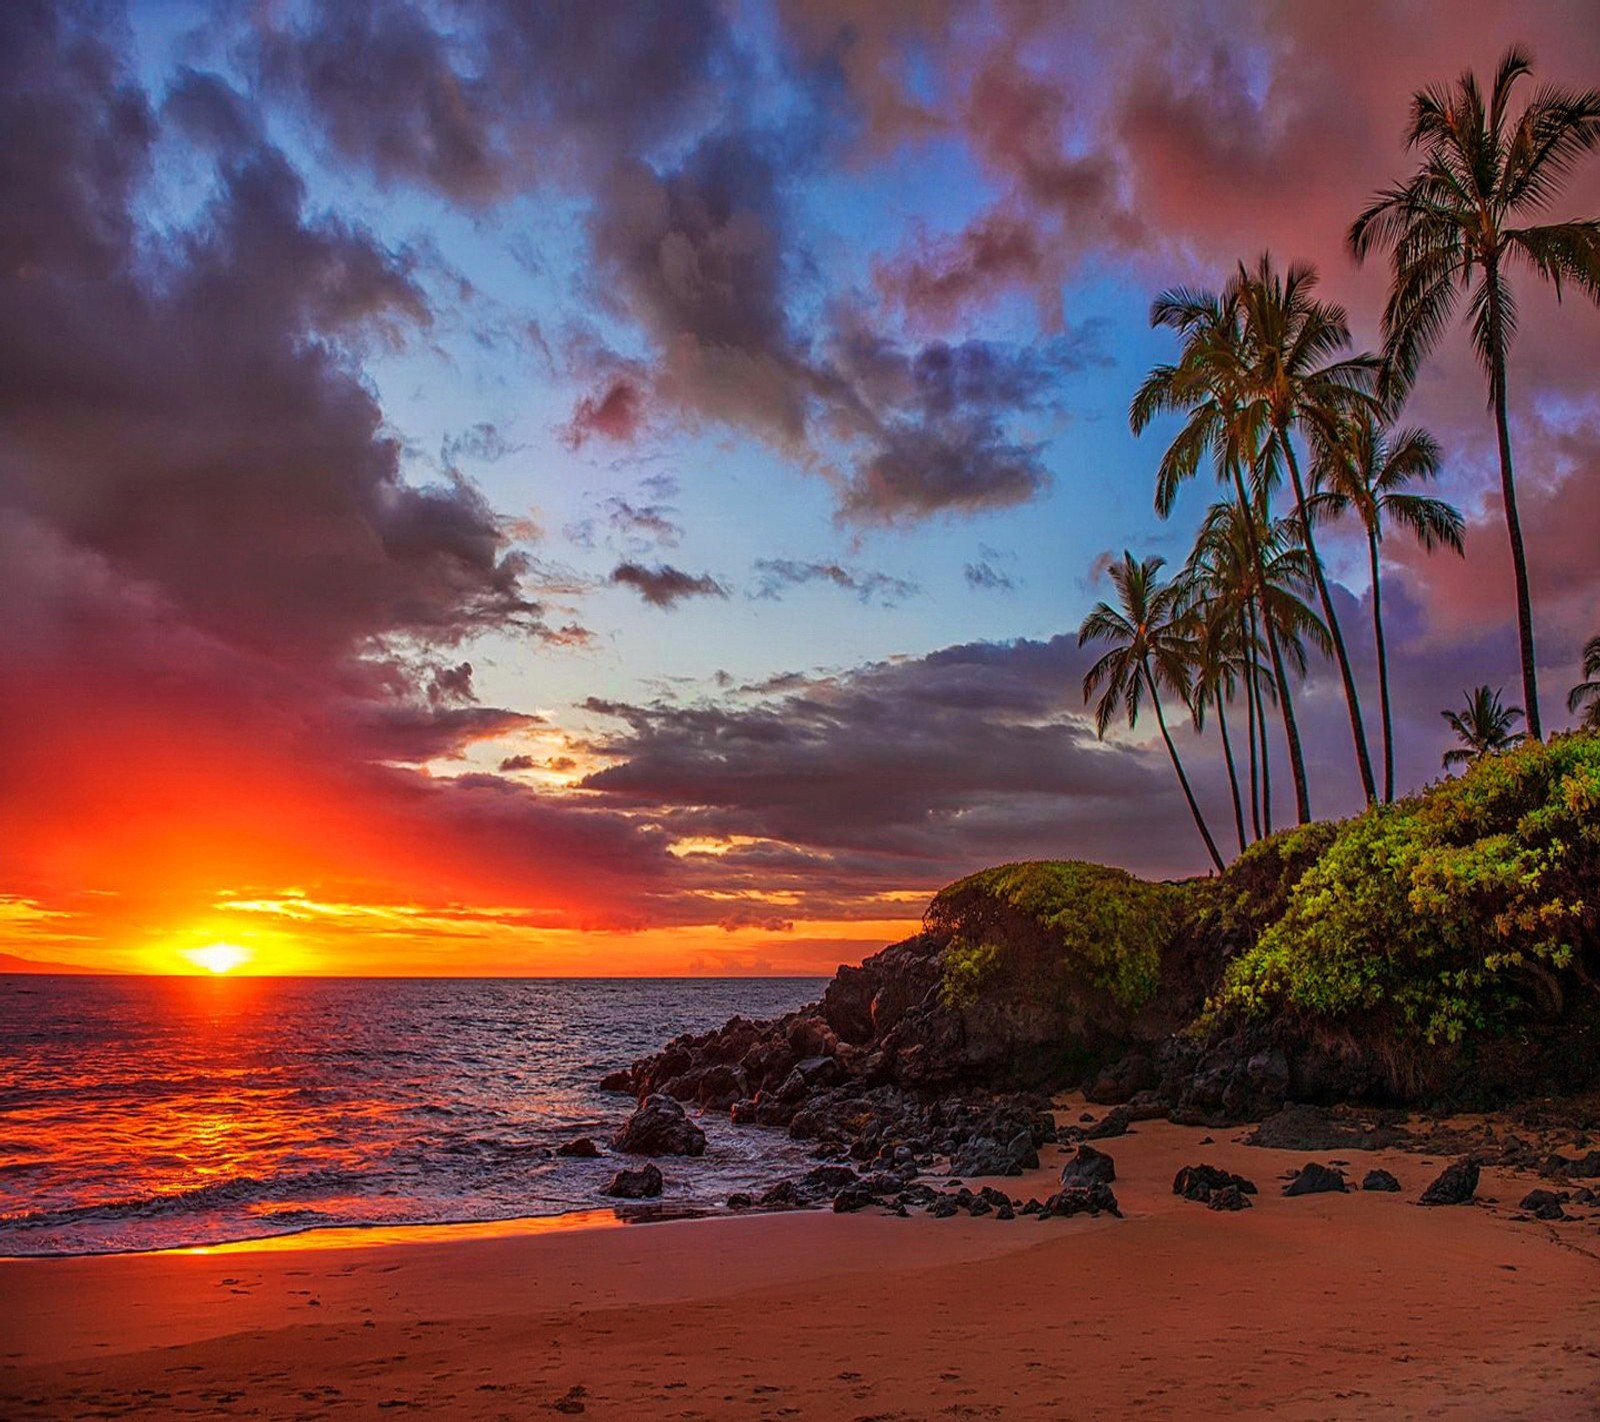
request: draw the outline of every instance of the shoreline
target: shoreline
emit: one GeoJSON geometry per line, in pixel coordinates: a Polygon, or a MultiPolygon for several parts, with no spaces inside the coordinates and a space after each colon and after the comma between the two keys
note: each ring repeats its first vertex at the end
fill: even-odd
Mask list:
{"type": "MultiPolygon", "coordinates": [[[[1013,1220],[800,1211],[665,1221],[650,1230],[589,1222],[465,1237],[474,1226],[413,1226],[436,1237],[306,1244],[0,1261],[0,1288],[17,1323],[0,1359],[0,1413],[39,1418],[142,1405],[170,1413],[335,1415],[380,1407],[488,1417],[585,1410],[592,1416],[919,1417],[937,1413],[1034,1418],[1141,1412],[1319,1417],[1368,1414],[1376,1401],[1405,1416],[1600,1416],[1600,1346],[1586,1320],[1600,1313],[1600,1215],[1553,1225],[1511,1218],[1532,1174],[1486,1166],[1476,1206],[1420,1208],[1415,1197],[1449,1160],[1400,1149],[1337,1151],[1355,1177],[1375,1166],[1399,1176],[1404,1193],[1282,1197],[1282,1172],[1322,1155],[1242,1145],[1246,1128],[1218,1131],[1151,1120],[1101,1145],[1114,1156],[1124,1219],[1013,1220]],[[1248,1175],[1260,1188],[1253,1209],[1221,1214],[1170,1193],[1176,1167],[1204,1161],[1248,1175]]],[[[1021,1196],[1047,1193],[1066,1151],[1047,1146],[1038,1171],[991,1183],[1021,1196]]]]}

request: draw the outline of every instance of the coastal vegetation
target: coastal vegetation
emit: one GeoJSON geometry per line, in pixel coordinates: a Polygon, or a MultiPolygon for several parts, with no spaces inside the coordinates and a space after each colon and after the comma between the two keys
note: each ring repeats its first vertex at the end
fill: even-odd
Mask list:
{"type": "Polygon", "coordinates": [[[942,941],[945,1001],[966,1008],[988,993],[1019,992],[1018,967],[1046,958],[1082,985],[1104,990],[1124,1010],[1167,1004],[1159,1025],[1192,1040],[1238,1039],[1248,1051],[1340,1039],[1346,1055],[1372,1053],[1378,1091],[1402,1094],[1430,1075],[1419,1060],[1444,1070],[1459,1048],[1528,1027],[1551,1028],[1600,1015],[1600,735],[1577,732],[1474,757],[1462,775],[1341,822],[1315,822],[1259,840],[1217,877],[1152,884],[1103,866],[1075,862],[1015,864],[989,869],[949,886],[933,899],[924,926],[942,941]]]}
{"type": "Polygon", "coordinates": [[[1178,925],[1183,892],[1179,886],[1143,880],[1122,870],[1080,861],[1018,863],[984,870],[944,888],[933,900],[924,919],[931,931],[950,935],[944,962],[944,991],[949,1001],[959,1006],[975,999],[1021,941],[1043,945],[1044,966],[1077,977],[1108,994],[1121,1007],[1135,1012],[1153,997],[1158,984],[1162,952],[1178,925]]]}
{"type": "MultiPolygon", "coordinates": [[[[1219,291],[1174,287],[1154,299],[1150,323],[1178,336],[1177,358],[1152,368],[1130,402],[1129,425],[1139,435],[1164,415],[1181,419],[1155,470],[1155,512],[1168,518],[1182,486],[1208,468],[1223,496],[1207,511],[1188,562],[1164,581],[1162,560],[1128,553],[1111,569],[1117,604],[1099,603],[1082,623],[1079,642],[1112,644],[1083,680],[1101,736],[1120,713],[1134,726],[1148,704],[1208,855],[1219,872],[1224,862],[1168,727],[1165,707],[1181,702],[1200,732],[1214,718],[1226,767],[1238,851],[1273,831],[1270,719],[1281,720],[1298,825],[1311,824],[1313,808],[1293,684],[1312,651],[1337,666],[1359,783],[1369,806],[1395,801],[1393,710],[1382,611],[1382,549],[1386,531],[1404,531],[1429,551],[1465,552],[1461,512],[1423,488],[1441,474],[1442,451],[1431,433],[1398,420],[1421,367],[1450,327],[1464,296],[1472,345],[1487,378],[1498,443],[1502,502],[1510,541],[1527,736],[1542,740],[1526,556],[1518,517],[1507,401],[1508,356],[1518,324],[1512,273],[1526,273],[1600,301],[1600,220],[1543,220],[1576,163],[1600,144],[1600,92],[1541,86],[1513,113],[1518,85],[1532,70],[1527,53],[1515,46],[1504,55],[1486,93],[1474,74],[1415,93],[1405,142],[1420,162],[1410,179],[1382,191],[1349,229],[1349,244],[1358,261],[1381,248],[1392,258],[1382,352],[1353,352],[1347,311],[1318,297],[1316,268],[1295,262],[1282,270],[1269,252],[1238,266],[1219,291]],[[1381,783],[1373,763],[1367,718],[1318,539],[1318,527],[1353,518],[1366,544],[1382,745],[1381,783]],[[1242,700],[1248,754],[1237,755],[1228,713],[1242,700]]],[[[1592,725],[1600,714],[1599,637],[1584,650],[1585,681],[1572,691],[1568,707],[1592,725]]],[[[1457,726],[1469,756],[1510,743],[1491,734],[1492,707],[1473,702],[1457,726]]]]}

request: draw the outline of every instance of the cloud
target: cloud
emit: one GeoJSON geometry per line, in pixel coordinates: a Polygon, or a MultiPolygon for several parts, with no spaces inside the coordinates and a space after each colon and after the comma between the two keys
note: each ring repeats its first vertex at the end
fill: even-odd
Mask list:
{"type": "Polygon", "coordinates": [[[406,0],[354,0],[337,6],[316,7],[303,18],[275,10],[257,11],[252,45],[257,69],[269,90],[299,106],[336,156],[369,169],[381,184],[419,186],[474,207],[484,207],[540,180],[574,178],[593,158],[669,143],[709,104],[711,77],[731,78],[738,61],[720,11],[710,0],[626,0],[600,7],[572,0],[533,7],[502,0],[457,6],[447,26],[436,26],[427,9],[406,0]]]}
{"type": "Polygon", "coordinates": [[[684,600],[697,597],[727,598],[727,589],[709,574],[692,575],[670,565],[658,565],[652,568],[635,562],[623,562],[613,569],[609,581],[615,585],[632,587],[648,604],[665,609],[671,609],[684,600]]]}
{"type": "Polygon", "coordinates": [[[754,564],[758,579],[754,597],[779,600],[787,588],[818,582],[826,582],[854,594],[863,605],[894,606],[921,591],[916,583],[876,571],[852,569],[830,562],[808,562],[785,559],[762,559],[754,564]]]}
{"type": "Polygon", "coordinates": [[[618,375],[611,378],[601,389],[581,397],[563,431],[563,440],[570,449],[580,449],[592,438],[598,436],[619,443],[630,443],[638,437],[646,422],[646,396],[640,381],[632,375],[618,375]]]}
{"type": "Polygon", "coordinates": [[[582,782],[601,801],[649,813],[681,835],[750,840],[715,857],[723,873],[756,872],[772,890],[863,895],[894,885],[931,887],[980,862],[1063,854],[1093,839],[1095,856],[1162,873],[1197,861],[1174,781],[1160,756],[1143,749],[1098,743],[1082,710],[1077,691],[1087,660],[1070,636],[1045,642],[975,643],[900,662],[873,664],[827,680],[806,679],[757,705],[711,702],[689,706],[590,702],[591,712],[620,721],[623,730],[596,743],[616,763],[582,782]]]}
{"type": "Polygon", "coordinates": [[[965,582],[974,590],[1013,591],[1018,587],[1017,579],[996,567],[986,555],[978,561],[965,564],[963,570],[965,582]]]}

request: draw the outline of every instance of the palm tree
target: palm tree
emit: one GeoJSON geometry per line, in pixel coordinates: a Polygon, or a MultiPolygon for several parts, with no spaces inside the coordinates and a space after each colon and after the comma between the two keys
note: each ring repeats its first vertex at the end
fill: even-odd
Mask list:
{"type": "MultiPolygon", "coordinates": [[[[1225,607],[1236,620],[1251,735],[1252,818],[1257,836],[1272,831],[1270,763],[1265,698],[1289,696],[1286,677],[1268,678],[1262,666],[1264,643],[1277,647],[1279,664],[1290,663],[1302,676],[1307,666],[1307,642],[1325,654],[1331,646],[1327,630],[1305,599],[1310,589],[1309,563],[1294,521],[1283,518],[1267,524],[1254,509],[1244,511],[1232,501],[1211,504],[1201,526],[1182,578],[1192,596],[1225,607]],[[1257,735],[1259,739],[1260,813],[1256,809],[1257,735]]],[[[1286,728],[1293,723],[1292,713],[1285,717],[1286,728]]]]}
{"type": "Polygon", "coordinates": [[[1517,308],[1507,281],[1508,268],[1521,264],[1553,284],[1558,296],[1568,282],[1600,302],[1600,220],[1539,223],[1577,159],[1600,144],[1600,90],[1574,91],[1551,85],[1539,87],[1515,119],[1508,113],[1514,85],[1532,69],[1529,55],[1520,46],[1511,46],[1500,61],[1487,104],[1475,75],[1467,70],[1452,87],[1433,86],[1415,93],[1405,145],[1420,152],[1422,164],[1407,182],[1382,191],[1351,227],[1348,239],[1358,262],[1378,243],[1392,248],[1392,283],[1384,314],[1386,363],[1398,388],[1406,387],[1448,326],[1463,293],[1467,293],[1473,345],[1487,376],[1497,429],[1503,501],[1513,563],[1523,683],[1529,735],[1541,739],[1532,611],[1517,504],[1507,410],[1507,352],[1517,326],[1517,308]]]}
{"type": "Polygon", "coordinates": [[[1514,722],[1524,714],[1521,707],[1506,707],[1501,704],[1502,689],[1492,690],[1485,684],[1463,693],[1464,703],[1460,711],[1447,710],[1441,713],[1463,744],[1444,753],[1442,761],[1445,770],[1467,764],[1483,755],[1504,750],[1523,737],[1512,729],[1514,722]]]}
{"type": "Polygon", "coordinates": [[[1569,713],[1575,714],[1588,703],[1580,724],[1586,728],[1600,731],[1600,634],[1588,640],[1583,651],[1583,674],[1586,679],[1573,688],[1566,699],[1569,713]]]}
{"type": "Polygon", "coordinates": [[[1138,561],[1126,551],[1122,563],[1109,569],[1120,607],[1100,601],[1081,624],[1079,646],[1092,641],[1112,643],[1112,647],[1091,667],[1082,684],[1086,703],[1098,688],[1104,687],[1095,708],[1097,735],[1103,737],[1121,704],[1130,727],[1135,725],[1147,692],[1161,735],[1197,827],[1216,868],[1222,870],[1223,862],[1197,803],[1165,722],[1160,697],[1162,684],[1185,701],[1189,694],[1189,652],[1181,625],[1178,586],[1158,580],[1165,560],[1158,556],[1138,561]]]}
{"type": "Polygon", "coordinates": [[[1316,548],[1306,493],[1292,434],[1296,430],[1309,431],[1327,425],[1352,408],[1368,404],[1378,362],[1373,356],[1334,357],[1350,343],[1348,320],[1342,307],[1314,299],[1317,271],[1309,265],[1295,264],[1280,276],[1269,254],[1263,253],[1253,271],[1241,264],[1229,284],[1241,310],[1248,385],[1267,413],[1271,434],[1289,474],[1309,563],[1343,685],[1360,779],[1369,804],[1376,801],[1376,789],[1356,684],[1322,564],[1316,548]]]}
{"type": "MultiPolygon", "coordinates": [[[[1248,844],[1238,773],[1226,712],[1248,670],[1248,656],[1240,634],[1240,625],[1225,599],[1205,597],[1201,592],[1186,611],[1194,677],[1191,694],[1191,707],[1196,731],[1203,732],[1208,705],[1215,708],[1228,777],[1239,852],[1243,852],[1248,844]]],[[[1254,753],[1254,715],[1250,715],[1252,766],[1254,753]]]]}
{"type": "Polygon", "coordinates": [[[1379,680],[1384,766],[1384,803],[1392,803],[1394,796],[1394,754],[1388,668],[1382,618],[1380,550],[1386,523],[1410,532],[1430,552],[1442,546],[1464,554],[1464,522],[1458,510],[1444,500],[1407,491],[1407,485],[1436,479],[1441,459],[1438,443],[1425,429],[1389,430],[1368,410],[1347,417],[1318,440],[1312,485],[1319,491],[1311,499],[1313,517],[1355,513],[1366,534],[1369,556],[1374,634],[1379,680]]]}
{"type": "MultiPolygon", "coordinates": [[[[1151,325],[1174,329],[1183,339],[1178,362],[1155,366],[1140,386],[1130,407],[1130,427],[1137,436],[1160,413],[1175,412],[1187,416],[1182,427],[1163,455],[1158,469],[1155,505],[1161,518],[1169,516],[1181,485],[1196,474],[1206,453],[1211,454],[1216,480],[1231,488],[1241,511],[1267,507],[1278,455],[1261,401],[1250,396],[1240,306],[1235,292],[1213,293],[1178,287],[1159,294],[1151,308],[1151,325]]],[[[1268,620],[1265,639],[1283,717],[1300,824],[1311,819],[1308,783],[1285,663],[1274,626],[1268,620]]],[[[1261,575],[1262,550],[1255,542],[1256,519],[1252,515],[1241,520],[1252,561],[1261,575]]]]}

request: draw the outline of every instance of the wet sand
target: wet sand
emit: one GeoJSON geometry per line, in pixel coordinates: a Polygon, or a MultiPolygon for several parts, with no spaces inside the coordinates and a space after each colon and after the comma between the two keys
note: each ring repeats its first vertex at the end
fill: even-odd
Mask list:
{"type": "MultiPolygon", "coordinates": [[[[1397,1151],[1340,1153],[1354,1178],[1380,1164],[1400,1178],[1404,1192],[1281,1197],[1281,1173],[1316,1156],[1241,1146],[1242,1130],[1212,1132],[1151,1121],[1101,1145],[1115,1157],[1124,1219],[1013,1220],[812,1213],[478,1235],[421,1230],[394,1244],[347,1235],[259,1249],[0,1263],[0,1416],[373,1416],[830,1419],[1204,1417],[1600,1418],[1600,1214],[1556,1225],[1511,1218],[1533,1178],[1485,1169],[1476,1206],[1423,1209],[1414,1200],[1446,1162],[1397,1151]],[[1261,1187],[1254,1209],[1226,1215],[1170,1194],[1175,1169],[1203,1160],[1243,1173],[1261,1187]]],[[[1049,1194],[1062,1153],[1051,1147],[1035,1176],[996,1182],[1019,1198],[1049,1194]]]]}

